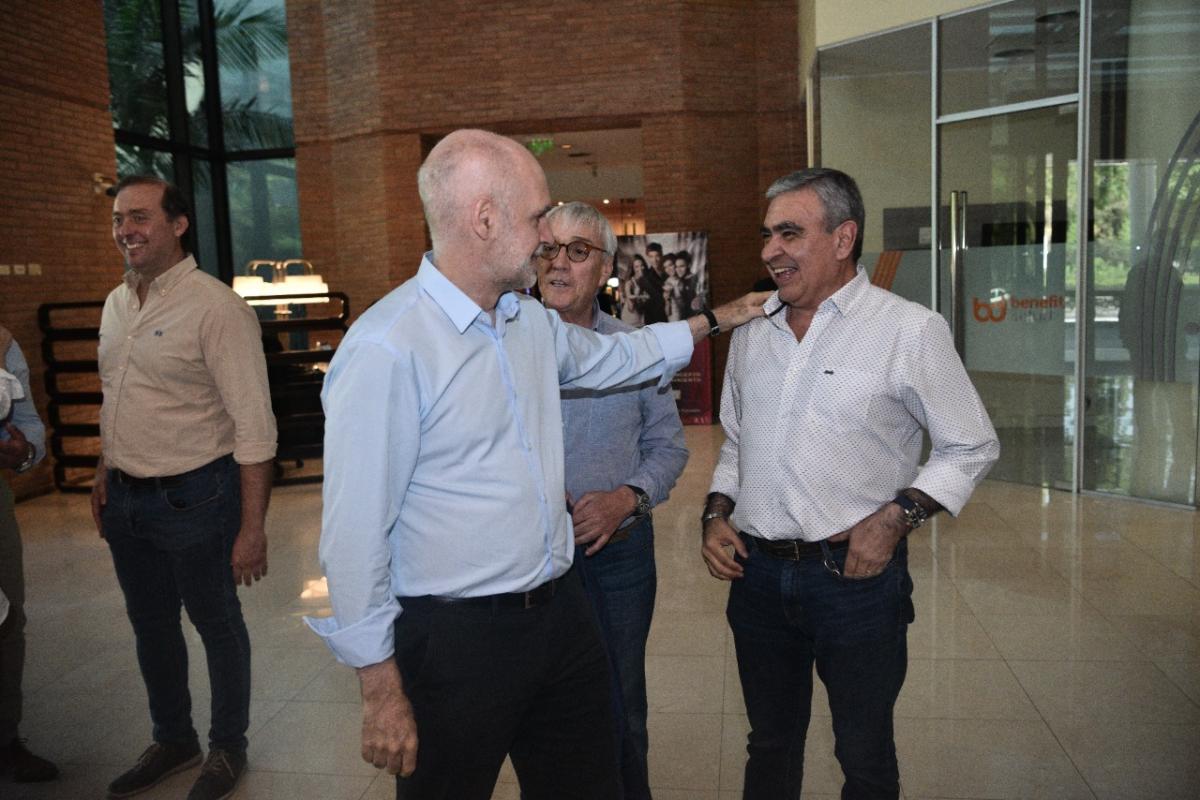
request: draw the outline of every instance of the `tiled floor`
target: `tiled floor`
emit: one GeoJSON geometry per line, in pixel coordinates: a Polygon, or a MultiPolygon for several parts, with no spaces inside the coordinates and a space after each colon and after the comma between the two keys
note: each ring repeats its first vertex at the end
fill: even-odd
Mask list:
{"type": "MultiPolygon", "coordinates": [[[[939,519],[910,542],[918,620],[910,630],[910,670],[896,712],[903,792],[909,800],[940,798],[1200,798],[1200,516],[1185,511],[991,482],[982,486],[959,520],[939,519]]],[[[45,496],[17,507],[25,539],[30,638],[25,733],[34,748],[61,763],[64,779],[37,789],[0,783],[0,798],[102,798],[106,783],[138,756],[150,733],[128,625],[106,548],[93,531],[85,496],[45,496]]],[[[324,606],[324,599],[302,597],[315,578],[320,499],[317,486],[276,489],[270,513],[271,571],[267,580],[242,593],[255,650],[250,770],[236,798],[382,800],[393,796],[393,783],[358,759],[359,708],[356,682],[299,620],[324,606]]],[[[716,428],[688,429],[692,459],[670,502],[656,513],[659,598],[648,658],[652,782],[657,800],[731,800],[739,796],[746,724],[723,607],[727,587],[709,577],[698,558],[697,518],[721,437],[716,428]]],[[[823,695],[808,738],[806,797],[835,798],[841,787],[823,695]]],[[[197,724],[206,729],[208,691],[199,639],[189,627],[197,724]]],[[[183,798],[195,771],[177,776],[146,798],[183,798]]],[[[512,772],[505,770],[494,798],[518,798],[512,772]]]]}

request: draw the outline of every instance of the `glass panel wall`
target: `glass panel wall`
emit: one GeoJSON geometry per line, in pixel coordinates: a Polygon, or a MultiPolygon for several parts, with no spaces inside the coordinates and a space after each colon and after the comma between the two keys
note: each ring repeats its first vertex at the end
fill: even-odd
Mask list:
{"type": "Polygon", "coordinates": [[[241,268],[243,251],[254,251],[254,257],[279,259],[299,256],[299,224],[295,194],[291,102],[284,0],[105,0],[104,9],[109,56],[112,105],[120,177],[135,173],[152,173],[171,179],[193,198],[195,250],[201,267],[228,280],[241,268]],[[263,231],[252,230],[266,219],[263,231]]]}
{"type": "Polygon", "coordinates": [[[821,51],[820,55],[819,101],[821,140],[820,165],[840,169],[855,177],[862,191],[866,212],[862,262],[874,281],[911,300],[930,307],[932,302],[930,248],[931,237],[930,178],[931,31],[927,23],[821,51]]]}
{"type": "Polygon", "coordinates": [[[235,264],[242,265],[253,259],[285,260],[301,257],[299,230],[299,212],[294,163],[293,159],[277,159],[234,162],[229,165],[228,174],[234,257],[235,264]]]}
{"type": "Polygon", "coordinates": [[[283,4],[275,0],[217,0],[215,4],[216,30],[224,140],[226,148],[232,151],[293,147],[291,94],[286,21],[283,4]]]}
{"type": "Polygon", "coordinates": [[[1077,91],[1078,77],[1079,14],[1077,3],[1048,4],[1043,0],[1017,0],[981,10],[945,18],[939,22],[939,62],[941,71],[939,109],[943,115],[1065,95],[1077,91]]]}
{"type": "Polygon", "coordinates": [[[928,171],[929,141],[937,144],[935,272],[940,310],[961,322],[957,341],[1000,434],[1004,453],[992,477],[1048,486],[1086,489],[1193,505],[1197,504],[1197,413],[1200,391],[1200,5],[1191,0],[1096,0],[1086,3],[1016,0],[937,19],[937,75],[927,78],[939,98],[925,132],[901,122],[928,103],[928,93],[886,89],[899,60],[920,46],[919,26],[821,50],[819,54],[819,163],[843,167],[862,178],[868,207],[885,208],[883,221],[867,223],[867,248],[888,249],[890,198],[872,171],[928,171]],[[1082,10],[1089,11],[1088,118],[1079,119],[1079,35],[1082,10]],[[1087,142],[1086,203],[1080,204],[1078,146],[1081,128],[1087,142]],[[946,247],[957,245],[953,288],[946,247]],[[960,225],[949,226],[950,192],[960,225]],[[889,127],[899,134],[891,141],[878,134],[889,127]],[[1077,288],[1086,304],[1076,309],[1077,288]]]}
{"type": "Polygon", "coordinates": [[[1090,162],[1094,212],[1094,245],[1090,253],[1094,303],[1089,312],[1095,333],[1087,344],[1088,361],[1086,429],[1093,433],[1083,467],[1083,488],[1195,505],[1197,380],[1200,369],[1200,6],[1192,0],[1096,0],[1093,27],[1090,162]]]}

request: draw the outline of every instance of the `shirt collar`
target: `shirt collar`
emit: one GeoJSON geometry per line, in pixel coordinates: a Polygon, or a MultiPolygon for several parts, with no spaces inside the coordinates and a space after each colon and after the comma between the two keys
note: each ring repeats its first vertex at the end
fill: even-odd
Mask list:
{"type": "MultiPolygon", "coordinates": [[[[483,310],[440,271],[432,261],[432,252],[426,252],[423,258],[417,274],[417,282],[423,290],[440,308],[460,334],[466,331],[483,310]]],[[[519,300],[513,292],[507,292],[499,297],[497,304],[497,312],[506,321],[515,318],[519,312],[519,300]]]]}
{"type": "Polygon", "coordinates": [[[593,301],[593,307],[592,311],[593,315],[593,319],[591,327],[591,330],[595,331],[599,331],[602,313],[597,299],[593,301]]]}
{"type": "MultiPolygon", "coordinates": [[[[831,308],[846,317],[851,311],[854,305],[864,293],[869,283],[865,269],[862,265],[857,265],[855,277],[823,302],[818,310],[831,308]]],[[[764,305],[764,309],[767,315],[777,327],[787,327],[786,312],[780,310],[783,305],[776,291],[768,299],[764,305]]]]}
{"type": "MultiPolygon", "coordinates": [[[[189,254],[185,258],[151,281],[148,287],[162,294],[166,293],[181,281],[185,276],[198,267],[193,255],[189,254]]],[[[125,284],[132,290],[136,292],[140,276],[135,270],[127,269],[123,276],[125,284]]]]}

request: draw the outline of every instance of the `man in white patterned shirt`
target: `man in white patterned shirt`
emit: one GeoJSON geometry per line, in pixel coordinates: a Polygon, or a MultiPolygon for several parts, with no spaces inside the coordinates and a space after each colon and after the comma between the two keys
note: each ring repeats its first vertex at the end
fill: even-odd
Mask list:
{"type": "Polygon", "coordinates": [[[733,334],[719,415],[726,433],[703,517],[703,557],[712,576],[732,581],[728,609],[750,728],[743,800],[799,798],[802,783],[804,745],[810,714],[813,665],[827,688],[836,743],[835,752],[845,776],[842,799],[899,797],[899,775],[893,735],[893,708],[906,674],[906,627],[914,618],[905,536],[937,510],[957,514],[999,455],[999,444],[985,410],[955,350],[948,326],[938,314],[871,285],[859,262],[865,209],[854,179],[834,169],[808,169],[779,178],[766,193],[770,202],[762,230],[762,259],[780,289],[766,304],[767,315],[733,334]],[[925,431],[933,444],[927,462],[918,464],[925,431]]]}

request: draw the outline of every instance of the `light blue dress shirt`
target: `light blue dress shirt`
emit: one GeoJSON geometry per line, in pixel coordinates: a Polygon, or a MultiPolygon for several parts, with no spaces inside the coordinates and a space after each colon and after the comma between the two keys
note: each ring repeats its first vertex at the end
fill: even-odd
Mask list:
{"type": "MultiPolygon", "coordinates": [[[[26,398],[13,402],[10,422],[21,431],[26,438],[36,448],[35,463],[45,457],[45,429],[34,405],[30,388],[29,369],[27,362],[18,344],[14,341],[9,348],[5,357],[4,369],[16,377],[21,384],[26,398]]],[[[6,440],[10,438],[3,425],[0,425],[0,439],[6,440]]]]}
{"type": "Polygon", "coordinates": [[[568,571],[573,559],[573,535],[565,503],[560,386],[596,388],[633,384],[662,376],[663,382],[691,359],[692,339],[687,323],[657,325],[632,334],[605,336],[568,324],[533,299],[508,292],[499,298],[494,320],[435,268],[427,253],[416,276],[381,299],[354,324],[331,363],[322,394],[326,416],[323,526],[319,554],[328,581],[333,617],[307,620],[341,661],[355,668],[381,662],[393,655],[393,622],[402,609],[397,597],[432,595],[463,597],[529,590],[568,571]]]}

